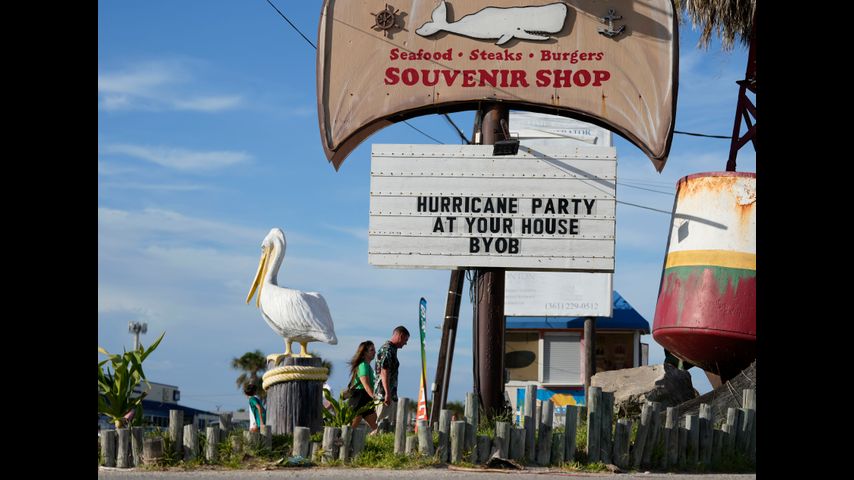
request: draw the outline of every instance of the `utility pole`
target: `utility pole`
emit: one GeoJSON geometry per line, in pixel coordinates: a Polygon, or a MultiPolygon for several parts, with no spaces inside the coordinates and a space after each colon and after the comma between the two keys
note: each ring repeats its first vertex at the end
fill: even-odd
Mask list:
{"type": "MultiPolygon", "coordinates": [[[[478,395],[485,414],[489,417],[501,412],[504,406],[504,339],[505,327],[504,312],[505,268],[486,268],[477,270],[478,274],[476,278],[478,296],[475,300],[477,304],[476,334],[477,378],[478,395]]],[[[508,140],[509,132],[509,110],[506,105],[499,103],[488,103],[482,107],[481,144],[494,144],[500,140],[508,140]]]]}
{"type": "Polygon", "coordinates": [[[138,350],[140,346],[139,337],[140,333],[144,334],[147,333],[147,323],[129,322],[129,333],[134,334],[134,350],[138,350]]]}

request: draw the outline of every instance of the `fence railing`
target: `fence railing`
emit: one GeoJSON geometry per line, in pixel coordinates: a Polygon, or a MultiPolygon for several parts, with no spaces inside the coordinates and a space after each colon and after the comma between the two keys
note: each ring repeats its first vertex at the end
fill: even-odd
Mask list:
{"type": "MultiPolygon", "coordinates": [[[[464,420],[451,421],[452,411],[442,409],[438,422],[417,421],[417,435],[408,435],[406,417],[408,398],[399,398],[395,425],[394,453],[434,457],[438,462],[484,464],[493,456],[539,466],[558,466],[569,462],[613,464],[624,470],[647,468],[670,470],[719,467],[737,458],[755,465],[756,445],[756,405],[754,389],[744,389],[742,408],[729,408],[725,418],[715,418],[710,405],[700,404],[699,413],[678,417],[676,407],[663,408],[658,402],[645,402],[638,418],[614,418],[614,394],[590,386],[586,408],[568,405],[562,432],[554,429],[554,404],[549,400],[541,402],[527,401],[521,425],[501,421],[495,422],[494,436],[478,435],[479,420],[476,394],[467,394],[464,420]],[[585,442],[577,442],[578,429],[585,424],[587,429],[585,442]],[[438,432],[436,445],[432,434],[435,428],[438,432]]],[[[174,451],[172,456],[187,461],[203,455],[208,462],[217,462],[217,445],[230,437],[233,451],[245,446],[272,448],[271,426],[264,425],[259,432],[244,431],[242,436],[229,435],[231,424],[224,418],[220,426],[206,427],[204,451],[200,451],[199,431],[195,425],[183,425],[183,411],[171,410],[170,415],[169,438],[174,451]]],[[[338,460],[347,463],[359,456],[366,444],[367,427],[363,425],[354,429],[349,426],[324,428],[322,442],[311,442],[309,427],[295,427],[291,454],[326,463],[338,460]]],[[[141,426],[129,429],[107,430],[101,435],[101,462],[104,466],[123,468],[158,463],[164,457],[162,437],[144,439],[141,426]]],[[[526,394],[527,399],[536,399],[536,386],[528,386],[526,394]]]]}

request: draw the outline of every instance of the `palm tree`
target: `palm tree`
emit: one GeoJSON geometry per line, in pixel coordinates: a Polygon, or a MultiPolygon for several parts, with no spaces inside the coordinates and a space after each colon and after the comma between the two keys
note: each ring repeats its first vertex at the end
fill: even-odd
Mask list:
{"type": "Polygon", "coordinates": [[[721,38],[723,48],[727,50],[733,47],[736,37],[743,45],[749,45],[753,26],[756,7],[756,0],[675,0],[676,11],[686,11],[694,26],[701,27],[700,47],[707,48],[714,32],[721,38]]]}
{"type": "Polygon", "coordinates": [[[256,350],[253,352],[246,352],[241,357],[232,359],[231,364],[232,368],[243,371],[236,379],[237,388],[242,390],[246,384],[253,383],[259,387],[258,394],[263,398],[265,393],[259,378],[259,372],[266,371],[266,358],[260,350],[256,350]]]}

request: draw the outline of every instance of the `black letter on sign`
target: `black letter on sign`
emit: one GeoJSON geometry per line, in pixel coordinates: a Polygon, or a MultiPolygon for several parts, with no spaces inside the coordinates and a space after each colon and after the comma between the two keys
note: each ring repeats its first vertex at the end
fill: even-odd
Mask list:
{"type": "Polygon", "coordinates": [[[438,231],[440,232],[444,232],[444,229],[442,224],[441,217],[437,217],[435,222],[434,224],[433,231],[434,233],[438,231]]]}
{"type": "Polygon", "coordinates": [[[470,253],[478,253],[480,249],[479,244],[478,238],[472,237],[470,237],[470,253]]]}

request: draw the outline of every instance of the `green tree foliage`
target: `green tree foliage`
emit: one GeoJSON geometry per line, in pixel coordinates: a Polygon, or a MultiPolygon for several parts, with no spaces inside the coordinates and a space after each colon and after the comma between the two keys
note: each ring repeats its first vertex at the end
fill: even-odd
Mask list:
{"type": "Polygon", "coordinates": [[[99,391],[98,412],[107,416],[118,429],[126,422],[124,416],[133,410],[134,424],[140,424],[142,417],[142,401],[148,393],[143,391],[139,396],[133,397],[134,390],[143,380],[148,384],[142,368],[143,361],[157,348],[164,336],[164,331],[154,343],[144,350],[141,344],[139,348],[122,354],[111,354],[101,347],[98,348],[99,353],[107,355],[108,359],[98,362],[98,381],[99,391]],[[111,372],[110,366],[104,367],[109,362],[113,368],[111,372]]]}
{"type": "Polygon", "coordinates": [[[267,365],[266,357],[259,349],[252,352],[246,352],[241,357],[232,359],[231,364],[232,368],[242,371],[235,381],[238,389],[243,390],[245,385],[252,383],[258,386],[258,395],[264,398],[266,395],[259,377],[259,373],[265,372],[267,365]]]}
{"type": "Polygon", "coordinates": [[[339,400],[335,400],[329,391],[324,389],[323,393],[325,397],[330,403],[333,411],[331,412],[325,408],[321,409],[324,417],[324,426],[339,427],[347,425],[351,425],[353,420],[358,416],[362,415],[376,407],[381,402],[373,400],[358,410],[352,408],[347,401],[343,397],[343,395],[339,397],[339,400]]]}

